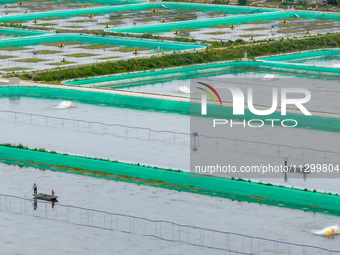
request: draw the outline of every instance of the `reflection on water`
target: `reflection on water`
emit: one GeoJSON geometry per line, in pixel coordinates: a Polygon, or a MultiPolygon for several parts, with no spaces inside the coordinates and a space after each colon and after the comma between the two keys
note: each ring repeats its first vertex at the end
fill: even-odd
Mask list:
{"type": "MultiPolygon", "coordinates": [[[[208,83],[210,79],[220,79],[220,81],[231,83],[240,88],[246,94],[249,87],[253,87],[254,99],[254,104],[271,106],[271,97],[272,89],[278,87],[286,88],[288,83],[292,87],[299,87],[307,89],[312,93],[312,99],[305,105],[309,110],[330,112],[335,113],[339,113],[340,105],[338,101],[340,94],[340,84],[339,80],[331,79],[320,79],[320,77],[306,76],[297,76],[286,74],[271,72],[232,72],[230,73],[215,75],[204,78],[208,83]]],[[[159,83],[148,84],[135,86],[126,86],[118,89],[129,91],[166,95],[195,98],[196,96],[191,93],[185,92],[184,88],[189,92],[196,86],[194,79],[185,79],[183,80],[176,80],[159,83]]],[[[232,102],[231,94],[223,93],[222,96],[222,101],[232,102]]]]}
{"type": "MultiPolygon", "coordinates": [[[[34,211],[36,211],[38,207],[38,200],[37,199],[33,199],[33,207],[34,211]]],[[[55,203],[53,200],[50,204],[51,204],[51,208],[54,209],[55,203]]]]}

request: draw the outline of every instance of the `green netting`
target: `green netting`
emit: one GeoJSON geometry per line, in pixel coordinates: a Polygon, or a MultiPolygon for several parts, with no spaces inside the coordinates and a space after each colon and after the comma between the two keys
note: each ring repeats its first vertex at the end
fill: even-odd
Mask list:
{"type": "MultiPolygon", "coordinates": [[[[165,112],[173,112],[195,116],[201,116],[201,105],[193,103],[174,101],[152,98],[117,95],[117,94],[102,92],[87,91],[72,89],[49,88],[43,87],[2,87],[0,90],[0,97],[26,97],[47,98],[54,99],[71,100],[98,105],[98,104],[142,110],[153,110],[165,112]]],[[[340,119],[337,119],[313,116],[308,116],[288,113],[286,116],[282,116],[278,111],[268,116],[259,116],[255,115],[248,110],[245,110],[245,114],[242,118],[246,120],[255,119],[260,119],[264,121],[267,119],[277,119],[281,121],[285,119],[295,119],[298,123],[297,127],[326,131],[336,132],[340,132],[340,119]]],[[[222,107],[214,105],[208,105],[209,118],[210,117],[235,119],[231,107],[222,107]]]]}
{"type": "Polygon", "coordinates": [[[319,19],[321,20],[326,19],[335,20],[339,21],[340,19],[340,14],[335,13],[335,14],[328,13],[312,12],[306,12],[300,11],[302,12],[295,12],[297,15],[304,19],[319,19]]]}
{"type": "Polygon", "coordinates": [[[103,87],[107,86],[112,87],[121,87],[129,85],[145,84],[147,83],[162,82],[167,80],[196,78],[200,76],[205,76],[217,74],[235,70],[257,69],[261,70],[281,72],[292,73],[310,74],[334,77],[340,77],[340,69],[336,68],[311,66],[294,65],[285,63],[271,63],[259,61],[248,61],[246,62],[226,62],[192,66],[163,70],[142,72],[116,75],[97,78],[94,78],[75,80],[65,82],[65,84],[70,85],[80,86],[103,87]]]}
{"type": "MultiPolygon", "coordinates": [[[[45,0],[45,2],[54,2],[58,3],[63,2],[68,3],[72,2],[73,3],[91,3],[105,5],[127,4],[142,3],[145,1],[139,1],[121,0],[45,0]]],[[[9,4],[18,3],[19,1],[20,0],[0,0],[0,4],[9,4]]],[[[34,0],[25,0],[27,1],[22,1],[20,2],[24,2],[24,7],[25,5],[25,3],[34,3],[38,2],[34,0]]]]}
{"type": "Polygon", "coordinates": [[[92,44],[98,44],[114,46],[121,46],[123,45],[128,47],[130,46],[151,48],[154,49],[158,49],[158,47],[163,50],[165,49],[170,50],[181,50],[198,49],[205,48],[205,45],[201,45],[185,43],[181,43],[161,41],[157,41],[136,39],[119,38],[107,37],[93,36],[81,35],[64,34],[60,35],[49,35],[15,39],[5,40],[0,41],[0,47],[23,47],[32,45],[36,45],[44,43],[61,42],[72,42],[92,44]]]}
{"type": "Polygon", "coordinates": [[[39,13],[35,13],[22,15],[16,15],[6,16],[0,17],[0,22],[23,21],[55,17],[61,18],[64,17],[72,17],[82,15],[86,15],[90,14],[97,15],[105,14],[114,12],[131,11],[137,11],[150,10],[155,8],[160,10],[165,8],[161,5],[163,5],[170,9],[175,11],[179,9],[186,10],[209,11],[219,12],[242,13],[254,13],[271,12],[274,10],[268,9],[255,8],[243,7],[236,7],[217,5],[205,5],[193,4],[171,3],[150,3],[146,4],[132,4],[126,5],[105,7],[91,8],[78,9],[74,10],[56,11],[39,13]]]}
{"type": "Polygon", "coordinates": [[[231,16],[223,18],[206,19],[202,20],[188,21],[169,23],[162,23],[155,25],[148,25],[136,27],[124,28],[109,30],[113,32],[132,33],[161,33],[179,30],[184,29],[199,29],[217,26],[222,25],[236,25],[245,24],[250,22],[267,21],[273,21],[279,19],[303,18],[304,19],[323,19],[340,20],[340,14],[326,14],[314,12],[304,12],[299,11],[295,12],[278,12],[264,13],[251,15],[247,15],[231,16]]]}
{"type": "MultiPolygon", "coordinates": [[[[181,172],[164,170],[155,168],[138,166],[86,158],[67,155],[55,154],[8,147],[0,146],[0,154],[2,159],[10,159],[15,160],[17,164],[29,166],[33,163],[40,164],[46,167],[46,165],[53,167],[65,167],[82,170],[93,171],[137,178],[144,180],[153,180],[163,184],[164,188],[168,184],[184,187],[191,187],[192,190],[200,190],[209,191],[211,196],[220,193],[231,194],[244,197],[249,197],[261,203],[265,200],[286,204],[287,203],[303,207],[307,207],[311,210],[334,212],[339,212],[340,196],[305,191],[281,187],[264,185],[260,184],[214,177],[202,176],[181,172]]],[[[188,191],[183,188],[182,190],[188,191]]]]}
{"type": "Polygon", "coordinates": [[[0,34],[9,34],[13,35],[28,36],[35,36],[49,34],[48,32],[36,31],[21,29],[16,29],[0,28],[0,34]]]}
{"type": "Polygon", "coordinates": [[[301,65],[289,63],[279,62],[257,62],[257,65],[260,70],[291,73],[296,74],[307,75],[307,74],[323,76],[324,77],[328,76],[329,77],[340,77],[340,70],[339,68],[327,67],[315,66],[305,65],[301,65]]]}
{"type": "Polygon", "coordinates": [[[88,3],[89,4],[107,5],[119,5],[143,3],[147,2],[145,1],[141,1],[123,0],[51,0],[54,2],[68,2],[84,4],[88,3]]]}
{"type": "Polygon", "coordinates": [[[171,10],[193,10],[203,12],[217,12],[230,14],[257,13],[271,12],[275,12],[279,11],[275,9],[259,8],[247,7],[241,6],[219,5],[204,4],[186,3],[175,3],[167,2],[169,3],[164,3],[156,5],[155,8],[160,8],[160,9],[164,8],[163,5],[171,10]]]}
{"type": "Polygon", "coordinates": [[[305,52],[297,54],[288,54],[277,56],[262,58],[261,59],[265,61],[285,61],[304,60],[312,59],[325,58],[329,58],[333,57],[338,56],[340,55],[340,50],[324,50],[320,51],[315,51],[305,52]]]}

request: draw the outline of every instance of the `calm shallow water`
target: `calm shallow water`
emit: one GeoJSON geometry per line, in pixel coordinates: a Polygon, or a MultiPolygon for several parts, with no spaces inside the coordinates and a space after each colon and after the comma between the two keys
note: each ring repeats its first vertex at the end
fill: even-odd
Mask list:
{"type": "MultiPolygon", "coordinates": [[[[181,138],[174,140],[173,134],[165,135],[152,132],[149,137],[148,131],[115,127],[105,130],[111,134],[105,134],[101,126],[90,130],[87,123],[77,123],[63,126],[60,121],[49,120],[46,127],[46,122],[43,118],[32,122],[30,117],[24,117],[24,119],[3,113],[0,117],[1,143],[7,143],[24,144],[30,147],[39,147],[66,153],[113,159],[123,161],[177,168],[189,169],[189,147],[185,146],[190,142],[189,138],[181,138]]],[[[63,101],[27,98],[16,100],[2,98],[0,102],[2,110],[7,110],[74,119],[101,122],[108,124],[119,124],[128,126],[180,132],[189,132],[189,117],[177,114],[165,114],[161,112],[126,109],[122,108],[99,106],[72,102],[75,108],[61,109],[53,108],[63,101]]]]}
{"type": "MultiPolygon", "coordinates": [[[[149,84],[134,86],[127,86],[119,88],[119,89],[123,90],[141,92],[149,93],[162,94],[178,96],[190,97],[190,93],[186,93],[186,91],[182,92],[179,91],[181,88],[186,87],[190,89],[190,79],[183,79],[181,80],[175,80],[158,83],[149,84]]],[[[241,78],[264,78],[267,73],[261,72],[231,72],[229,73],[209,76],[206,78],[241,78]]],[[[291,78],[295,78],[295,76],[291,76],[273,72],[271,72],[270,75],[274,75],[276,79],[278,78],[282,78],[286,77],[291,78]]],[[[267,80],[270,82],[271,79],[267,80]]]]}
{"type": "MultiPolygon", "coordinates": [[[[66,204],[118,213],[144,217],[159,220],[168,220],[181,224],[185,224],[227,231],[297,243],[313,245],[338,250],[340,249],[340,239],[328,239],[324,236],[313,234],[313,230],[319,230],[338,223],[338,217],[324,214],[304,212],[303,211],[235,201],[225,199],[163,189],[108,180],[79,175],[48,171],[43,171],[31,168],[22,168],[0,164],[1,181],[0,194],[8,194],[23,197],[31,188],[34,181],[38,184],[39,192],[48,192],[53,188],[58,196],[61,204],[66,204]]],[[[61,254],[57,251],[87,254],[99,253],[104,254],[116,253],[129,254],[136,252],[140,254],[167,254],[172,252],[176,254],[188,254],[192,252],[199,254],[223,254],[217,251],[193,247],[182,244],[163,242],[155,239],[78,226],[65,222],[57,222],[29,216],[25,216],[0,212],[0,226],[7,231],[0,231],[0,236],[3,241],[2,250],[10,253],[29,254],[32,250],[41,255],[50,249],[49,254],[61,254]],[[51,238],[56,242],[50,243],[51,238]],[[72,245],[77,241],[77,246],[72,245]]],[[[44,206],[39,203],[37,210],[43,210],[44,206]]]]}
{"type": "MultiPolygon", "coordinates": [[[[316,77],[301,77],[285,74],[272,72],[268,73],[264,72],[236,72],[238,73],[233,73],[211,76],[204,78],[209,84],[209,79],[222,79],[239,87],[246,93],[247,87],[252,87],[254,95],[254,103],[261,105],[271,105],[271,95],[273,87],[299,87],[308,89],[312,93],[312,98],[309,102],[305,104],[308,109],[318,111],[324,111],[328,112],[339,113],[340,105],[338,99],[340,95],[340,82],[337,80],[314,78],[316,77]]],[[[180,80],[136,86],[130,86],[118,88],[122,90],[157,94],[188,97],[195,97],[190,94],[191,86],[196,87],[197,84],[189,82],[196,80],[184,79],[186,80],[180,80]]],[[[232,102],[231,94],[226,95],[222,94],[222,101],[232,102]]]]}
{"type": "Polygon", "coordinates": [[[39,114],[51,116],[100,122],[111,124],[122,124],[132,126],[151,128],[158,130],[181,131],[189,126],[189,119],[185,115],[173,113],[171,114],[165,114],[162,112],[150,110],[138,110],[100,105],[87,104],[78,102],[71,102],[73,107],[64,109],[56,108],[64,100],[56,99],[49,99],[22,97],[19,99],[0,98],[0,109],[35,114],[39,114]]]}
{"type": "MultiPolygon", "coordinates": [[[[209,249],[199,248],[179,243],[174,246],[173,243],[153,239],[149,237],[145,237],[136,235],[135,236],[121,232],[109,231],[86,227],[60,222],[56,222],[35,217],[12,214],[0,211],[0,218],[1,230],[0,237],[2,241],[1,246],[1,252],[4,254],[36,254],[41,255],[48,254],[52,255],[69,254],[81,254],[85,255],[100,254],[106,255],[117,254],[167,254],[171,253],[176,254],[206,254],[211,251],[209,249]]],[[[214,251],[214,254],[226,254],[226,253],[214,251]]]]}

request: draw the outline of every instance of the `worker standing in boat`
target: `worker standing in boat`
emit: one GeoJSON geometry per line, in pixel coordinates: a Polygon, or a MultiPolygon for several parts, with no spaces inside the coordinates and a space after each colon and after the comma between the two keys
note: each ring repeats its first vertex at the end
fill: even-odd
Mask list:
{"type": "Polygon", "coordinates": [[[34,192],[34,194],[37,194],[37,184],[35,182],[33,186],[34,192]]]}
{"type": "Polygon", "coordinates": [[[288,156],[286,155],[284,159],[284,166],[287,167],[288,161],[288,156]]]}
{"type": "Polygon", "coordinates": [[[51,194],[52,192],[52,197],[54,197],[55,193],[53,189],[52,188],[51,194]]]}

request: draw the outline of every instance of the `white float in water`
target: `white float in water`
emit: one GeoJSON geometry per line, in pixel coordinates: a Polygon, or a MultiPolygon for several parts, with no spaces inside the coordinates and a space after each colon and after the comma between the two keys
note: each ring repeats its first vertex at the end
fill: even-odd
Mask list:
{"type": "Polygon", "coordinates": [[[334,226],[330,226],[325,228],[321,230],[314,230],[311,232],[317,235],[328,235],[328,236],[335,233],[339,233],[339,226],[337,225],[332,225],[334,226]]]}
{"type": "Polygon", "coordinates": [[[54,108],[61,109],[72,108],[73,106],[72,107],[72,102],[68,101],[62,101],[59,105],[54,108]]]}
{"type": "Polygon", "coordinates": [[[271,74],[266,74],[263,78],[263,79],[267,79],[267,80],[271,79],[274,80],[275,79],[275,75],[271,74]]]}
{"type": "Polygon", "coordinates": [[[182,93],[189,94],[190,92],[190,91],[189,87],[184,86],[180,86],[182,87],[179,87],[177,91],[180,93],[182,93]]]}

